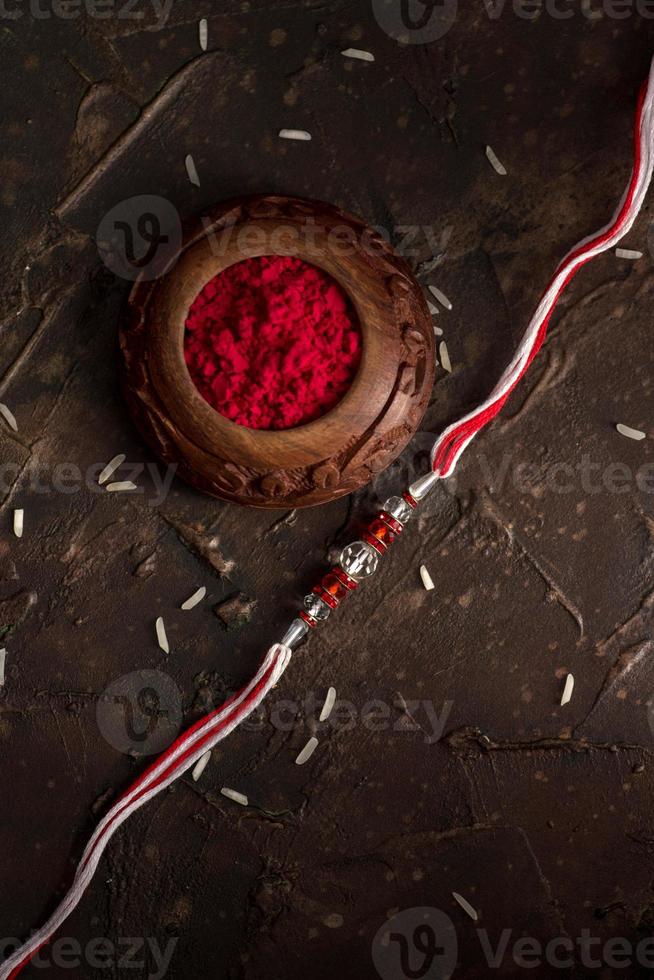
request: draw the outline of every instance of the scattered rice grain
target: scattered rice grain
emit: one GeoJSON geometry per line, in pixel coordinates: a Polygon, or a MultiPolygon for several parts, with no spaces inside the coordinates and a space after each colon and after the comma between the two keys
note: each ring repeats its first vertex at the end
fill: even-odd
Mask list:
{"type": "Polygon", "coordinates": [[[98,477],[98,483],[101,485],[105,483],[115,472],[122,464],[126,458],[126,454],[117,454],[102,470],[98,477]]]}
{"type": "Polygon", "coordinates": [[[336,691],[334,687],[329,687],[324,703],[319,716],[319,721],[323,722],[327,720],[331,714],[336,700],[336,691]]]}
{"type": "Polygon", "coordinates": [[[434,324],[433,327],[433,331],[435,336],[438,337],[443,336],[444,331],[443,330],[443,329],[439,327],[434,324]]]}
{"type": "Polygon", "coordinates": [[[646,433],[621,423],[616,424],[616,430],[622,435],[637,441],[642,440],[646,438],[646,433]]]}
{"type": "Polygon", "coordinates": [[[375,57],[370,51],[353,48],[347,48],[341,52],[342,56],[347,58],[351,58],[368,62],[375,62],[375,57]]]}
{"type": "Polygon", "coordinates": [[[562,706],[568,703],[571,699],[574,686],[574,677],[572,673],[568,673],[565,683],[564,688],[562,695],[560,704],[562,706]]]}
{"type": "Polygon", "coordinates": [[[502,164],[492,148],[487,145],[486,148],[486,154],[487,158],[496,172],[500,175],[504,176],[507,175],[507,171],[503,164],[502,164]]]}
{"type": "Polygon", "coordinates": [[[439,345],[439,355],[441,363],[443,367],[448,373],[452,373],[452,368],[448,349],[445,341],[441,341],[439,345]]]}
{"type": "Polygon", "coordinates": [[[206,587],[202,586],[195,591],[181,606],[181,610],[189,610],[193,608],[203,600],[207,592],[206,587]]]}
{"type": "Polygon", "coordinates": [[[4,686],[5,682],[5,671],[6,653],[6,649],[2,648],[0,651],[0,687],[4,686]]]}
{"type": "Polygon", "coordinates": [[[478,913],[470,903],[462,896],[456,892],[452,892],[452,896],[459,905],[469,916],[474,922],[478,921],[478,913]]]}
{"type": "Polygon", "coordinates": [[[13,515],[13,530],[16,537],[21,538],[23,534],[24,526],[24,509],[15,509],[13,515]]]}
{"type": "Polygon", "coordinates": [[[167,654],[170,652],[169,644],[165,628],[165,625],[162,617],[158,617],[156,621],[156,631],[158,643],[161,649],[167,654]]]}
{"type": "Polygon", "coordinates": [[[106,485],[106,490],[109,492],[119,492],[132,491],[137,489],[137,486],[131,481],[118,481],[106,485]]]}
{"type": "Polygon", "coordinates": [[[421,565],[419,570],[421,579],[425,590],[429,591],[435,589],[434,583],[428,570],[424,564],[421,565]]]}
{"type": "Polygon", "coordinates": [[[208,42],[208,23],[206,18],[204,18],[199,21],[198,29],[199,33],[199,43],[202,50],[205,51],[207,50],[208,42]]]}
{"type": "Polygon", "coordinates": [[[188,154],[185,159],[185,164],[188,177],[191,183],[195,186],[200,187],[200,181],[195,164],[194,160],[191,154],[188,154]]]}
{"type": "Polygon", "coordinates": [[[433,315],[439,315],[440,311],[434,304],[429,301],[427,301],[430,314],[433,315]]]}
{"type": "Polygon", "coordinates": [[[318,745],[318,740],[316,737],[312,736],[298,755],[295,761],[296,765],[302,765],[310,759],[318,745]]]}
{"type": "Polygon", "coordinates": [[[221,794],[227,798],[243,806],[248,806],[249,801],[246,795],[227,787],[222,787],[221,794]]]}
{"type": "Polygon", "coordinates": [[[641,251],[623,248],[615,248],[615,255],[619,258],[633,260],[637,260],[643,257],[643,253],[641,251]]]}
{"type": "Polygon", "coordinates": [[[290,140],[303,141],[309,141],[313,138],[310,133],[306,131],[293,129],[281,129],[278,134],[279,138],[290,140]]]}
{"type": "Polygon", "coordinates": [[[197,782],[204,771],[211,757],[211,750],[208,750],[198,761],[195,765],[192,771],[192,778],[194,782],[197,782]]]}
{"type": "Polygon", "coordinates": [[[430,284],[429,290],[436,299],[450,312],[453,308],[452,304],[448,297],[440,290],[436,287],[430,284]]]}
{"type": "Polygon", "coordinates": [[[17,423],[15,417],[11,411],[6,404],[0,402],[0,413],[4,418],[12,430],[17,432],[18,428],[17,423]]]}

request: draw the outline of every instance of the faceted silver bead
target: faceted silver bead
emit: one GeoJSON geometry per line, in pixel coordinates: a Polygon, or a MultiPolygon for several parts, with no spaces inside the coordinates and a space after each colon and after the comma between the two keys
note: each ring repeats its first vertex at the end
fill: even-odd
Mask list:
{"type": "Polygon", "coordinates": [[[330,607],[317,595],[311,593],[304,597],[304,606],[308,614],[314,619],[322,622],[328,618],[330,611],[330,607]]]}
{"type": "Polygon", "coordinates": [[[406,524],[409,519],[413,516],[413,509],[402,497],[394,496],[385,501],[382,509],[398,520],[401,524],[406,524]]]}
{"type": "Polygon", "coordinates": [[[309,626],[300,618],[296,618],[291,623],[286,633],[281,641],[282,645],[292,648],[309,632],[309,626]]]}
{"type": "Polygon", "coordinates": [[[440,478],[439,474],[432,472],[420,478],[410,485],[408,489],[409,494],[417,501],[424,499],[432,490],[440,478]]]}
{"type": "Polygon", "coordinates": [[[340,559],[340,564],[346,573],[356,580],[362,580],[373,574],[377,569],[379,562],[379,555],[373,547],[364,541],[355,541],[343,549],[340,559]]]}

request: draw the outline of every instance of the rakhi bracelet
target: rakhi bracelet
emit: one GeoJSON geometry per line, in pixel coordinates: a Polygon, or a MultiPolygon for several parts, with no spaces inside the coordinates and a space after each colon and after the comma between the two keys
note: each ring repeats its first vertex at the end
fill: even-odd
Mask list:
{"type": "Polygon", "coordinates": [[[304,599],[304,608],[292,622],[281,643],[291,649],[313,629],[327,620],[332,610],[336,609],[344,598],[378,570],[380,556],[384,555],[388,547],[404,529],[419,504],[433,488],[440,477],[436,472],[432,472],[412,483],[402,496],[392,496],[385,501],[381,510],[362,533],[361,538],[344,547],[340,556],[340,564],[329,571],[304,599]]]}
{"type": "Polygon", "coordinates": [[[113,834],[130,815],[194,766],[199,759],[250,715],[278,682],[290,662],[292,648],[328,617],[343,599],[376,571],[381,557],[412,516],[414,511],[439,480],[451,475],[460,456],[478,432],[497,415],[528,368],[545,339],[548,325],[561,293],[582,265],[597,255],[613,247],[630,230],[642,206],[654,169],[654,61],[647,82],[643,85],[637,107],[634,135],[634,164],[629,184],[613,218],[603,229],[579,243],[561,262],[543,295],[512,360],[487,399],[466,416],[444,429],[432,450],[432,471],[414,482],[402,496],[390,497],[359,539],[343,548],[338,566],[329,570],[304,601],[304,608],[292,622],[281,643],[271,646],[254,678],[224,705],[200,720],[168,747],[113,805],[100,822],[83,853],[72,886],[46,923],[0,967],[0,980],[13,980],[78,905],[113,834]]]}

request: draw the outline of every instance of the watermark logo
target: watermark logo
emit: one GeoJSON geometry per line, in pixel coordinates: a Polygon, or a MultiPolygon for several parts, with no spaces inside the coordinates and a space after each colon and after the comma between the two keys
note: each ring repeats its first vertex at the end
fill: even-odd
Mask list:
{"type": "Polygon", "coordinates": [[[180,690],[171,678],[159,670],[140,670],[120,677],[106,688],[97,705],[96,717],[99,728],[106,741],[121,753],[143,756],[157,754],[166,748],[179,733],[182,722],[182,700],[180,690]]]}
{"type": "Polygon", "coordinates": [[[139,195],[120,202],[105,215],[99,225],[96,235],[96,242],[101,259],[114,274],[129,281],[141,280],[149,281],[161,276],[175,260],[180,252],[182,237],[181,221],[177,210],[170,201],[158,195],[139,195]]]}
{"type": "MultiPolygon", "coordinates": [[[[58,937],[38,950],[30,960],[30,969],[49,970],[54,967],[57,972],[65,970],[76,971],[79,977],[81,968],[106,971],[106,975],[125,975],[122,971],[138,971],[138,975],[145,980],[163,980],[169,970],[178,939],[170,938],[164,948],[155,937],[120,937],[116,939],[99,936],[91,939],[83,945],[75,937],[58,937]]],[[[15,937],[0,938],[0,963],[12,955],[21,944],[15,937]]],[[[88,976],[88,969],[83,971],[88,976]]]]}
{"type": "MultiPolygon", "coordinates": [[[[498,971],[497,976],[516,975],[518,971],[547,967],[553,977],[556,971],[569,971],[580,965],[585,970],[620,970],[628,968],[651,970],[654,966],[654,937],[645,936],[636,942],[621,936],[605,938],[594,935],[585,927],[577,936],[555,935],[547,940],[515,932],[511,927],[491,932],[484,928],[474,928],[474,938],[468,939],[468,950],[478,967],[489,971],[498,971]]],[[[457,963],[457,937],[452,920],[441,910],[429,907],[401,910],[381,926],[372,942],[372,959],[380,980],[448,980],[454,973],[457,963]]]]}
{"type": "Polygon", "coordinates": [[[372,948],[372,958],[376,970],[381,980],[449,980],[456,967],[458,946],[456,932],[452,920],[441,910],[429,907],[417,907],[398,912],[382,925],[373,939],[372,948]]]}
{"type": "Polygon", "coordinates": [[[158,31],[166,26],[172,9],[173,0],[0,0],[0,19],[15,20],[27,15],[36,21],[55,19],[74,20],[82,16],[93,19],[102,20],[114,19],[139,23],[145,31],[158,31]],[[152,23],[143,23],[152,17],[152,23]]]}
{"type": "Polygon", "coordinates": [[[410,44],[426,44],[431,43],[445,36],[455,22],[458,11],[458,0],[373,0],[373,12],[380,27],[390,36],[401,43],[410,44]]]}

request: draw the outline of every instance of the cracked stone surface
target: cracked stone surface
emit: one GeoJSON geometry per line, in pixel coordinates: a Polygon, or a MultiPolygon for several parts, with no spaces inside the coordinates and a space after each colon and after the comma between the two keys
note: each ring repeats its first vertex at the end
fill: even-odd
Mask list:
{"type": "MultiPolygon", "coordinates": [[[[609,219],[630,171],[632,109],[654,45],[654,21],[636,15],[524,20],[508,4],[494,17],[483,4],[465,6],[446,35],[430,45],[398,45],[379,27],[370,2],[326,0],[206,3],[176,0],[166,24],[109,17],[2,19],[2,62],[15,80],[2,88],[0,396],[19,420],[16,434],[0,423],[0,640],[7,649],[5,686],[0,690],[0,840],[3,856],[0,937],[26,936],[51,910],[100,814],[145,764],[139,751],[120,753],[95,720],[107,686],[133,671],[158,670],[171,678],[188,724],[248,679],[265,648],[282,634],[331,552],[355,534],[356,521],[425,466],[432,435],[483,397],[503,369],[552,269],[571,245],[609,219]],[[354,498],[315,510],[267,514],[205,498],[171,477],[143,445],[123,406],[117,374],[117,322],[129,287],[101,263],[93,237],[105,212],[133,194],[159,194],[172,202],[184,221],[223,198],[252,190],[322,197],[388,230],[424,283],[439,285],[455,308],[438,316],[455,370],[439,373],[423,428],[399,462],[354,498]],[[119,477],[137,482],[137,494],[106,493],[95,483],[100,468],[120,451],[128,457],[119,477]],[[311,131],[311,144],[280,142],[276,131],[287,126],[311,131]],[[339,51],[352,46],[374,51],[374,65],[344,60],[339,51]],[[163,616],[171,653],[159,650],[153,623],[163,616]],[[499,178],[484,155],[491,144],[509,173],[499,178]],[[14,507],[26,510],[22,540],[10,532],[14,507]],[[190,612],[180,604],[201,585],[207,598],[190,612]],[[199,18],[208,19],[209,51],[198,48],[199,18]],[[190,184],[183,163],[191,153],[201,186],[190,184]],[[236,617],[238,629],[224,629],[212,609],[236,617]]],[[[167,977],[222,980],[374,980],[373,939],[387,918],[412,907],[438,907],[455,922],[459,978],[524,975],[509,953],[497,972],[484,960],[478,929],[496,946],[507,928],[513,937],[622,937],[634,944],[651,934],[654,917],[654,738],[650,710],[654,681],[654,365],[651,200],[624,244],[645,254],[637,263],[606,254],[584,269],[563,298],[541,355],[493,428],[475,441],[455,478],[438,487],[374,578],[298,653],[267,706],[218,748],[197,784],[188,777],[141,811],[116,836],[89,891],[61,934],[85,944],[95,937],[175,940],[167,977]],[[325,694],[333,684],[340,698],[329,721],[317,721],[325,694]],[[636,444],[615,433],[617,421],[645,430],[649,438],[636,444]],[[303,767],[294,760],[314,733],[320,746],[303,767]],[[220,795],[222,785],[248,795],[245,809],[220,795]],[[559,706],[566,673],[576,677],[572,702],[559,706]],[[479,911],[476,924],[454,903],[456,891],[479,911]],[[417,568],[425,563],[435,583],[433,592],[423,590],[417,568]]],[[[577,957],[574,967],[530,969],[531,976],[615,976],[610,966],[590,968],[577,957]]],[[[126,967],[85,965],[75,975],[93,978],[136,975],[126,967]]],[[[632,964],[619,976],[650,976],[651,970],[632,964]]],[[[70,977],[71,969],[51,965],[49,977],[70,977]]]]}

